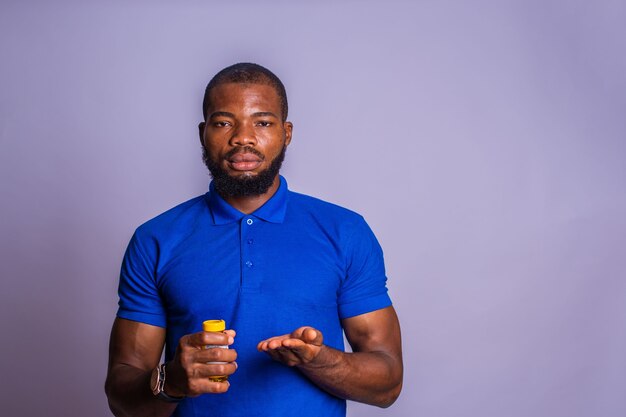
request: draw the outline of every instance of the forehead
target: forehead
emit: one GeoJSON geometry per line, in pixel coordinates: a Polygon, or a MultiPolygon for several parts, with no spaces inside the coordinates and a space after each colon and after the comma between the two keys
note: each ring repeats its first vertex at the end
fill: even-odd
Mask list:
{"type": "Polygon", "coordinates": [[[276,91],[272,86],[263,84],[226,83],[215,86],[210,92],[210,98],[208,110],[208,114],[217,111],[227,111],[232,112],[237,111],[243,111],[247,109],[253,109],[256,111],[268,111],[280,115],[280,99],[276,91]]]}

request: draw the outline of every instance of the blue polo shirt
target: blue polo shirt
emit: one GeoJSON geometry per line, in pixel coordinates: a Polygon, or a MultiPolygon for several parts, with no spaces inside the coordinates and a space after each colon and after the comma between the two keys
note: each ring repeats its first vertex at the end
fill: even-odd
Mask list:
{"type": "Polygon", "coordinates": [[[165,360],[172,359],[180,336],[200,331],[203,320],[226,319],[227,327],[238,331],[233,347],[238,353],[238,370],[230,378],[231,387],[226,394],[214,395],[208,394],[185,400],[178,405],[174,416],[266,417],[271,416],[345,416],[345,401],[322,391],[297,370],[274,361],[266,354],[255,350],[258,342],[269,337],[289,333],[301,326],[312,326],[323,332],[325,345],[344,350],[341,320],[389,306],[382,250],[371,230],[361,216],[351,211],[315,198],[289,191],[285,179],[281,176],[279,188],[272,198],[252,214],[241,213],[222,199],[211,184],[209,192],[179,205],[140,226],[131,239],[124,258],[120,276],[118,317],[167,328],[165,360]]]}

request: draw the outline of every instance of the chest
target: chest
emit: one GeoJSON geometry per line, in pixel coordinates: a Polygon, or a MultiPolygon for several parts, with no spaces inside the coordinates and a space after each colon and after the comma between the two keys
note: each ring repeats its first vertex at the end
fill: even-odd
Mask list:
{"type": "Polygon", "coordinates": [[[299,231],[281,224],[264,223],[257,221],[253,228],[244,223],[227,225],[197,231],[176,245],[168,249],[159,265],[157,276],[157,285],[168,311],[168,319],[189,327],[207,318],[228,318],[235,320],[239,310],[255,306],[267,316],[273,306],[280,306],[281,316],[320,309],[336,312],[337,296],[345,275],[345,258],[335,243],[320,233],[299,231]]]}

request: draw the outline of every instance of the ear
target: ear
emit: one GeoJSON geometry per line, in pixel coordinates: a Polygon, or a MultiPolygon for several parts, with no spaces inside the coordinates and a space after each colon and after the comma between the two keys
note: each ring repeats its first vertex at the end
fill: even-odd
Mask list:
{"type": "Polygon", "coordinates": [[[285,132],[285,146],[287,146],[290,144],[292,137],[293,125],[291,122],[287,121],[283,123],[283,125],[285,132]]]}
{"type": "Polygon", "coordinates": [[[202,146],[204,147],[204,134],[205,122],[203,121],[204,122],[200,122],[198,126],[199,132],[199,138],[202,146]]]}

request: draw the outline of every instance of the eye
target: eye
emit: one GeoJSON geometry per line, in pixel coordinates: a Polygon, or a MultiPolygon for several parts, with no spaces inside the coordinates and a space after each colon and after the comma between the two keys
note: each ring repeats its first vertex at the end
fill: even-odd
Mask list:
{"type": "Polygon", "coordinates": [[[258,121],[257,124],[258,126],[263,127],[270,127],[272,124],[272,122],[268,121],[258,121]]]}
{"type": "Polygon", "coordinates": [[[226,121],[217,121],[213,123],[214,128],[215,127],[226,127],[231,125],[230,122],[226,121]]]}

